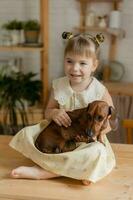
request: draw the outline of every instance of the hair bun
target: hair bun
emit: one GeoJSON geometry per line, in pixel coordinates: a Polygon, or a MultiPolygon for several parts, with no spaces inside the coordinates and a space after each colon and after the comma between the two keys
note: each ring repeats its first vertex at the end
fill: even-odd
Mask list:
{"type": "Polygon", "coordinates": [[[98,47],[100,44],[100,43],[104,42],[104,38],[105,39],[102,33],[97,34],[94,38],[95,40],[95,41],[97,44],[98,47]]]}
{"type": "Polygon", "coordinates": [[[63,32],[62,34],[62,38],[65,39],[69,39],[73,37],[73,34],[70,32],[63,32]]]}

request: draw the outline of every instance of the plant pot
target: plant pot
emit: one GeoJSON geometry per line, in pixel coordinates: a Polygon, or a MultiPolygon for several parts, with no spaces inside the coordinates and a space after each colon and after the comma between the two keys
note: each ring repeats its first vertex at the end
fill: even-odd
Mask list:
{"type": "Polygon", "coordinates": [[[18,30],[11,30],[10,33],[11,39],[11,43],[12,45],[16,45],[20,44],[21,40],[20,42],[20,31],[18,30]]]}
{"type": "Polygon", "coordinates": [[[0,134],[3,135],[14,135],[23,128],[24,128],[23,125],[14,126],[8,125],[4,125],[0,124],[0,134]]]}
{"type": "Polygon", "coordinates": [[[38,43],[39,39],[39,31],[30,31],[26,30],[28,31],[24,31],[25,43],[38,43]]]}

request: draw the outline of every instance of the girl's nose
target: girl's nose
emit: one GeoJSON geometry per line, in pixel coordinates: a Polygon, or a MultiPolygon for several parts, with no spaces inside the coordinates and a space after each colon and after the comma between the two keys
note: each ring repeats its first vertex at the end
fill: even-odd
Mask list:
{"type": "Polygon", "coordinates": [[[76,62],[73,66],[73,70],[75,71],[79,70],[79,64],[77,63],[76,62]]]}

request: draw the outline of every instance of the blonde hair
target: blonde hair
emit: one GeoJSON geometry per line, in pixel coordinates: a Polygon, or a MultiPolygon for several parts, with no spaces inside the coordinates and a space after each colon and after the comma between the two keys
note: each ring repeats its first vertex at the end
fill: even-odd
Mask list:
{"type": "Polygon", "coordinates": [[[94,42],[91,38],[89,38],[85,35],[79,34],[81,35],[77,35],[71,38],[67,41],[67,44],[65,48],[64,55],[65,56],[70,53],[71,54],[84,55],[88,57],[94,57],[92,58],[97,59],[98,54],[99,50],[99,48],[97,48],[94,42]]]}

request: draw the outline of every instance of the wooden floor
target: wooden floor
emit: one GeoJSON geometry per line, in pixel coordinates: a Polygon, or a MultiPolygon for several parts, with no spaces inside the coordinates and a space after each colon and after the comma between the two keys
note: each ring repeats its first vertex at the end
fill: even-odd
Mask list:
{"type": "Polygon", "coordinates": [[[10,171],[14,168],[21,165],[32,165],[33,163],[9,147],[8,144],[11,139],[11,136],[0,136],[0,200],[133,200],[133,145],[125,145],[113,144],[112,146],[116,155],[117,163],[117,167],[113,170],[111,174],[110,174],[102,180],[96,183],[89,186],[83,186],[80,180],[79,181],[67,178],[59,178],[48,180],[30,180],[18,179],[20,180],[11,179],[9,176],[10,171]]]}

